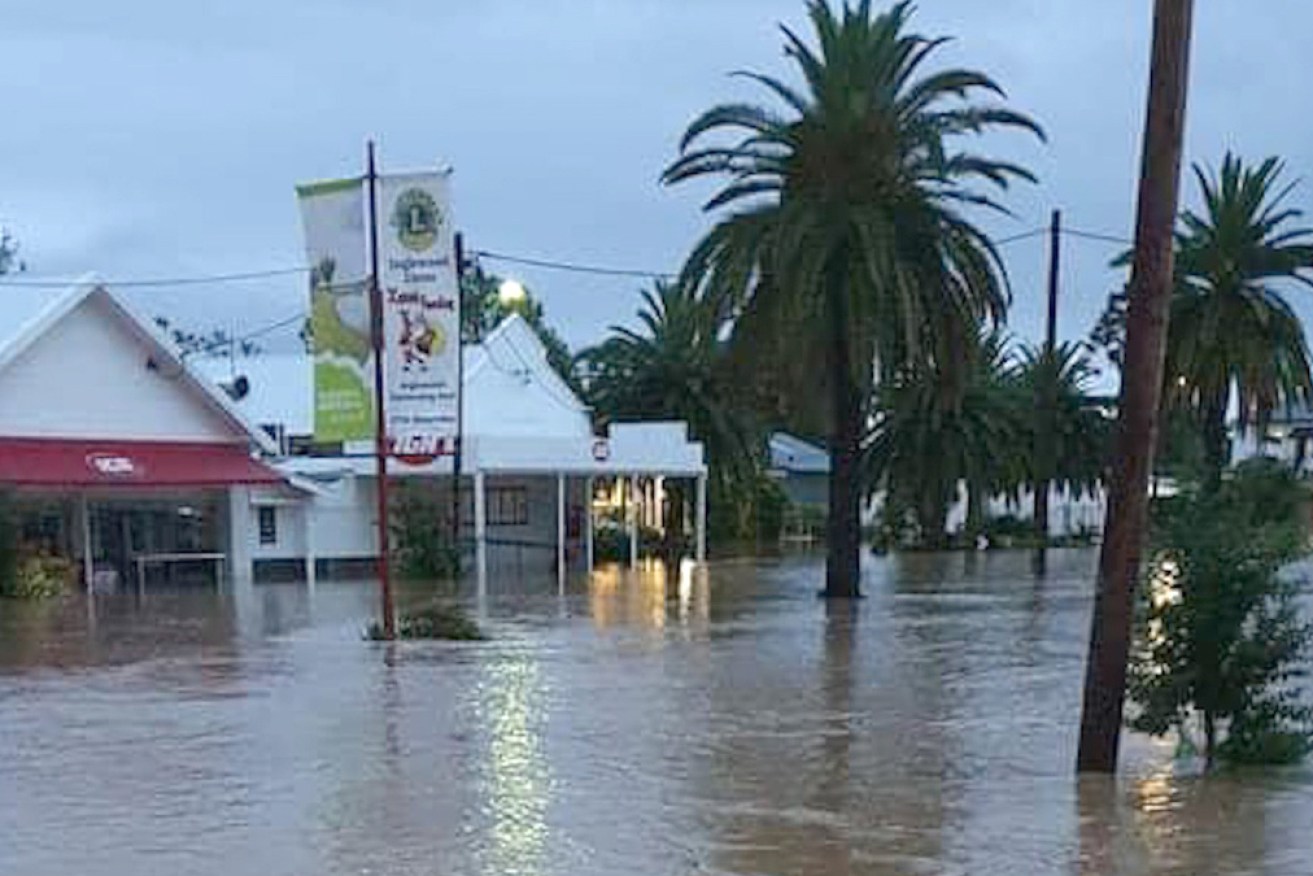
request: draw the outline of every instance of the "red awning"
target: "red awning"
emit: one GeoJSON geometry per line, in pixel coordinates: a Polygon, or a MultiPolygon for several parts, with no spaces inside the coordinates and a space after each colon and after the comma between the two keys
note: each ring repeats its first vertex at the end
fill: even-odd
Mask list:
{"type": "Polygon", "coordinates": [[[0,438],[0,485],[57,487],[206,487],[245,484],[277,484],[285,480],[278,472],[251,457],[244,446],[212,443],[0,438]]]}

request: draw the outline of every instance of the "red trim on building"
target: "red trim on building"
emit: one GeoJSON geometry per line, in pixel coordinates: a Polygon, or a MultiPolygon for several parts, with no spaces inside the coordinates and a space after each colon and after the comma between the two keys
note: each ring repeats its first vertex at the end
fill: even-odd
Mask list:
{"type": "Polygon", "coordinates": [[[28,487],[209,487],[282,483],[286,479],[273,469],[252,457],[245,446],[219,443],[15,438],[0,438],[0,485],[28,487]]]}

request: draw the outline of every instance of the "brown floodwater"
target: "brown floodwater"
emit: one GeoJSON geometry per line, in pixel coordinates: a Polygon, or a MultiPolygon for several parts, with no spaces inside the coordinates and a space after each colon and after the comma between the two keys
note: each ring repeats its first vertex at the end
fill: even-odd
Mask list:
{"type": "Polygon", "coordinates": [[[558,597],[553,581],[496,582],[483,610],[490,642],[374,644],[360,638],[375,601],[369,585],[261,586],[244,593],[178,592],[72,600],[56,605],[0,604],[0,875],[285,874],[636,874],[1309,874],[1313,866],[1313,770],[1302,768],[1201,778],[1173,761],[1172,745],[1130,735],[1118,780],[1075,780],[1072,772],[1095,554],[1063,551],[1040,582],[1019,553],[868,559],[868,598],[854,607],[820,602],[821,561],[814,557],[719,563],[695,574],[602,571],[558,597]]]}

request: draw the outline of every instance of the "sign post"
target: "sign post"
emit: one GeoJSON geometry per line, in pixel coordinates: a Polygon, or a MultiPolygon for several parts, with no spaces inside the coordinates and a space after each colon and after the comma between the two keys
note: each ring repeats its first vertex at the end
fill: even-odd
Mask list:
{"type": "Polygon", "coordinates": [[[378,179],[374,144],[371,140],[367,146],[367,175],[369,225],[368,242],[370,302],[371,306],[371,337],[374,354],[374,388],[378,561],[378,574],[381,593],[384,637],[388,640],[395,639],[395,617],[390,572],[390,533],[387,459],[389,452],[389,435],[387,425],[384,358],[385,336],[383,302],[379,271],[378,179]]]}
{"type": "Polygon", "coordinates": [[[449,170],[380,175],[373,141],[367,144],[365,176],[297,186],[310,264],[311,329],[315,367],[315,437],[318,442],[341,444],[349,454],[372,437],[377,479],[378,570],[383,607],[382,630],[388,639],[396,633],[390,573],[389,459],[394,459],[411,474],[431,473],[436,459],[459,452],[461,378],[459,252],[449,208],[449,170]]]}

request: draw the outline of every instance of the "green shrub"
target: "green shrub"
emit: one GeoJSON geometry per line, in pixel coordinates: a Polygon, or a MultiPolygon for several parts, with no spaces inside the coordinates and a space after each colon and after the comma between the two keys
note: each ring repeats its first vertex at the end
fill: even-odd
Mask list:
{"type": "Polygon", "coordinates": [[[42,554],[33,554],[20,559],[11,584],[0,593],[0,595],[22,599],[47,599],[61,596],[70,588],[75,577],[75,569],[70,561],[61,557],[42,554]]]}
{"type": "Polygon", "coordinates": [[[449,501],[420,484],[402,484],[397,491],[391,517],[393,548],[401,575],[413,580],[438,580],[458,577],[460,570],[459,550],[451,542],[449,501]]]}
{"type": "Polygon", "coordinates": [[[754,495],[755,537],[759,543],[768,544],[778,543],[782,535],[788,499],[781,486],[776,480],[764,474],[760,474],[756,479],[754,495]]]}
{"type": "Polygon", "coordinates": [[[1139,710],[1131,726],[1158,736],[1174,731],[1186,738],[1192,727],[1201,726],[1206,763],[1283,763],[1300,759],[1310,751],[1312,711],[1303,703],[1298,687],[1313,629],[1300,619],[1297,602],[1301,584],[1281,570],[1304,554],[1305,536],[1301,516],[1305,493],[1292,474],[1273,463],[1244,464],[1212,492],[1188,494],[1155,504],[1154,535],[1155,551],[1142,608],[1138,642],[1131,668],[1128,689],[1139,710]]]}
{"type": "MultiPolygon", "coordinates": [[[[479,627],[459,606],[447,604],[434,604],[409,612],[402,613],[398,618],[396,633],[398,638],[406,640],[432,640],[481,641],[487,639],[479,627]]],[[[366,638],[375,641],[385,640],[383,628],[379,621],[373,621],[366,630],[366,638]]]]}

